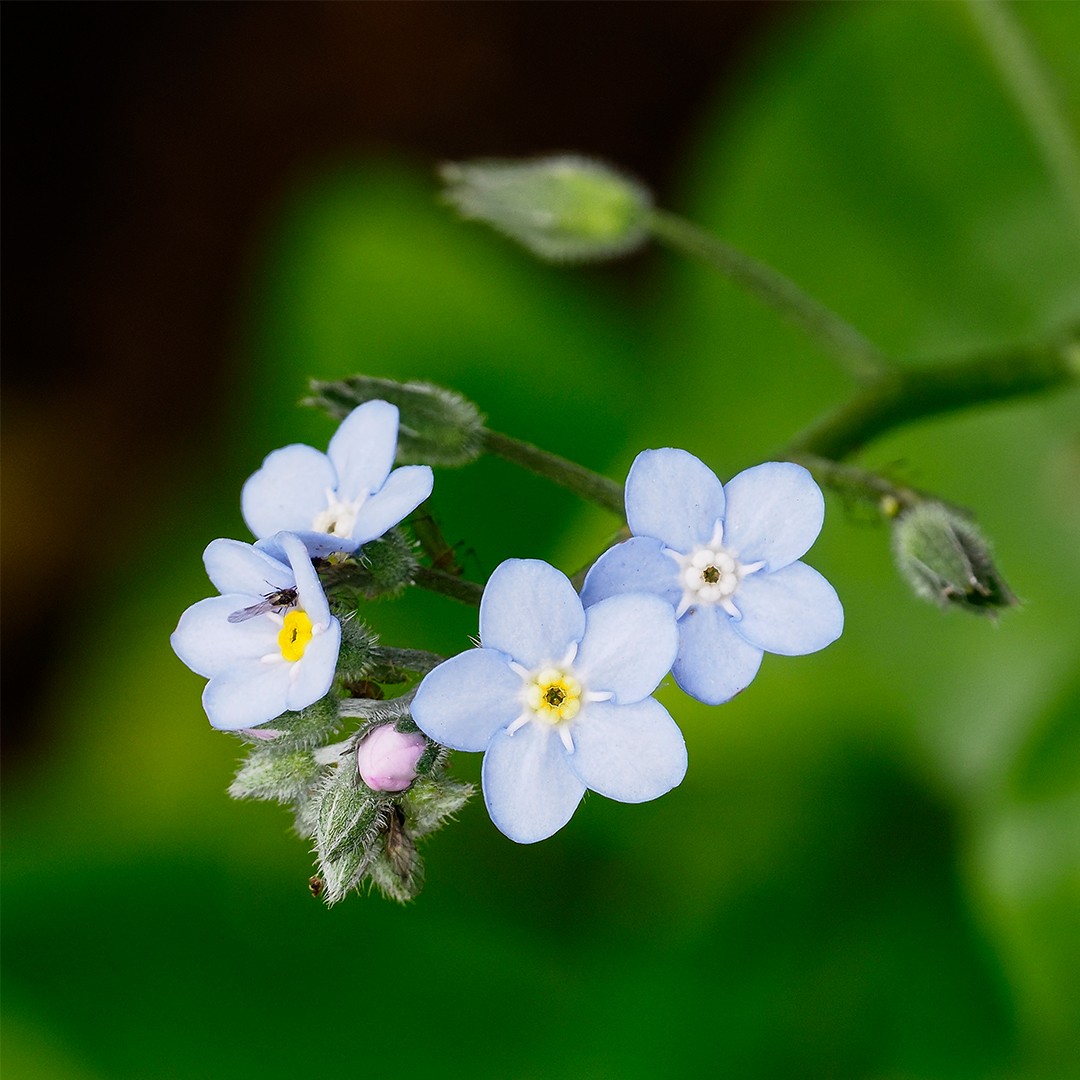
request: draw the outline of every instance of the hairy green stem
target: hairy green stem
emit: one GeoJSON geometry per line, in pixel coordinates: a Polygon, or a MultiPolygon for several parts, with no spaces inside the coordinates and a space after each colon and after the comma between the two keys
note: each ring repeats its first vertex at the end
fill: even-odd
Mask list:
{"type": "Polygon", "coordinates": [[[855,499],[873,506],[885,517],[891,519],[902,511],[933,497],[915,489],[894,483],[877,473],[810,454],[785,454],[786,459],[802,465],[812,474],[820,486],[827,487],[844,498],[855,499]]]}
{"type": "Polygon", "coordinates": [[[840,462],[886,432],[910,422],[980,404],[1039,393],[1076,382],[1080,369],[1080,334],[1073,330],[1062,343],[1015,347],[1002,352],[951,361],[910,366],[885,373],[862,388],[852,399],[810,426],[792,440],[784,452],[788,457],[807,454],[840,462]]]}
{"type": "Polygon", "coordinates": [[[621,485],[585,467],[510,436],[484,428],[482,437],[485,450],[565,487],[581,497],[619,516],[623,515],[623,489],[621,485]]]}
{"type": "Polygon", "coordinates": [[[437,654],[422,650],[379,646],[376,654],[379,659],[390,666],[399,668],[419,674],[425,674],[443,662],[445,658],[437,654]]]}
{"type": "Polygon", "coordinates": [[[862,380],[872,378],[889,369],[889,361],[872,342],[837,314],[806,293],[791,280],[705,230],[678,216],[662,210],[652,210],[647,224],[653,237],[680,252],[701,260],[798,326],[845,366],[851,374],[862,380]]]}
{"type": "Polygon", "coordinates": [[[1054,177],[1076,221],[1080,225],[1080,151],[1049,79],[1028,39],[1008,6],[998,0],[968,0],[968,9],[993,58],[999,76],[1014,99],[1041,153],[1049,173],[1054,177]]]}

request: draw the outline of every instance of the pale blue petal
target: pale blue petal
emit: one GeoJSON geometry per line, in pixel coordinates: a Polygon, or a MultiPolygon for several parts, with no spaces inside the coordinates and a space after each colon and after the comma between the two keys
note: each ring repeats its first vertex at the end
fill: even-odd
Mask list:
{"type": "Polygon", "coordinates": [[[623,706],[610,703],[588,703],[571,729],[576,750],[566,758],[571,768],[587,787],[607,797],[626,803],[639,803],[657,798],[681,783],[687,769],[687,753],[683,737],[677,725],[661,704],[651,697],[630,705],[623,706]]]}
{"type": "Polygon", "coordinates": [[[262,467],[245,482],[241,496],[241,507],[245,522],[256,537],[267,537],[281,530],[297,531],[310,530],[317,515],[327,508],[327,489],[334,490],[338,484],[338,477],[328,456],[304,444],[293,444],[268,454],[262,467]]]}
{"type": "Polygon", "coordinates": [[[511,736],[502,731],[495,734],[484,757],[482,768],[482,782],[485,800],[491,820],[509,838],[519,843],[533,843],[551,836],[570,820],[584,793],[585,786],[568,765],[566,752],[555,729],[547,724],[528,723],[511,736]]]}
{"type": "Polygon", "coordinates": [[[343,501],[352,501],[360,495],[376,491],[384,484],[393,465],[397,447],[398,407],[381,400],[373,400],[360,405],[345,418],[330,441],[328,455],[338,478],[338,496],[343,501]]]}
{"type": "Polygon", "coordinates": [[[404,466],[393,471],[381,489],[365,501],[358,512],[352,532],[352,539],[362,544],[383,535],[387,530],[396,525],[429,496],[433,486],[433,473],[429,466],[404,466]]]}
{"type": "Polygon", "coordinates": [[[725,496],[723,487],[715,475],[704,463],[684,450],[666,448],[641,452],[631,467],[626,484],[626,508],[628,524],[635,535],[654,537],[683,554],[711,539],[716,521],[724,516],[725,496]]]}
{"type": "Polygon", "coordinates": [[[783,655],[801,655],[822,649],[840,636],[843,628],[843,609],[835,590],[821,574],[804,563],[796,562],[776,572],[754,574],[742,581],[732,600],[743,616],[731,624],[745,640],[766,651],[783,655]]]}
{"type": "Polygon", "coordinates": [[[287,708],[296,711],[302,709],[324,697],[329,691],[333,683],[340,646],[341,629],[338,620],[332,619],[328,627],[321,633],[315,634],[307,645],[301,658],[290,665],[292,669],[286,699],[287,708]]]}
{"type": "Polygon", "coordinates": [[[299,595],[299,604],[315,626],[327,626],[330,621],[330,612],[323,588],[302,540],[293,534],[283,533],[275,538],[277,543],[288,557],[294,576],[299,595]]]}
{"type": "Polygon", "coordinates": [[[610,596],[631,592],[645,592],[660,595],[674,607],[678,605],[682,592],[678,577],[678,566],[670,556],[663,554],[663,541],[641,535],[615,545],[603,554],[589,570],[582,591],[582,603],[587,607],[610,596]]]}
{"type": "Polygon", "coordinates": [[[244,594],[249,597],[248,604],[254,603],[268,592],[291,587],[295,584],[293,572],[288,565],[249,544],[229,539],[216,539],[209,544],[203,554],[204,565],[211,581],[220,593],[244,594]]]}
{"type": "Polygon", "coordinates": [[[283,661],[276,663],[264,663],[258,660],[250,660],[232,666],[209,681],[202,696],[203,705],[212,726],[218,729],[231,731],[254,727],[278,716],[287,709],[286,699],[288,690],[290,665],[283,661]]]}
{"type": "MultiPolygon", "coordinates": [[[[300,531],[286,534],[295,536],[302,542],[310,558],[324,558],[336,553],[351,553],[359,546],[355,540],[321,532],[300,531]]],[[[281,561],[288,562],[287,557],[277,538],[286,533],[280,533],[257,541],[253,547],[281,561]]]]}
{"type": "Polygon", "coordinates": [[[723,544],[735,552],[742,563],[765,561],[770,571],[776,571],[800,558],[811,547],[821,530],[824,518],[824,500],[820,489],[806,468],[790,462],[768,462],[743,471],[732,478],[725,487],[727,506],[724,522],[723,544]]]}
{"type": "Polygon", "coordinates": [[[707,704],[718,704],[729,700],[746,688],[756,675],[762,660],[762,650],[748,643],[733,630],[731,620],[722,609],[709,605],[702,605],[690,609],[679,621],[680,640],[678,656],[671,670],[678,685],[691,696],[707,704]]]}
{"type": "Polygon", "coordinates": [[[479,621],[481,641],[485,647],[502,651],[528,669],[561,660],[572,645],[580,641],[585,629],[585,616],[580,599],[567,577],[549,564],[538,560],[510,559],[499,565],[491,575],[481,600],[479,621]]]}
{"type": "Polygon", "coordinates": [[[586,691],[613,692],[615,702],[622,704],[639,701],[651,694],[670,669],[678,650],[678,635],[673,608],[666,600],[648,593],[634,593],[610,597],[586,609],[586,629],[573,666],[586,691]]]}
{"type": "Polygon", "coordinates": [[[509,667],[509,656],[490,649],[476,649],[458,655],[445,662],[426,675],[417,691],[411,707],[412,716],[418,727],[433,740],[452,749],[477,752],[485,749],[496,731],[511,724],[523,711],[523,680],[509,667]]]}
{"type": "Polygon", "coordinates": [[[278,651],[277,639],[279,624],[263,615],[237,623],[228,623],[228,616],[247,607],[259,599],[243,594],[228,594],[202,600],[187,609],[181,616],[176,629],[170,639],[173,650],[183,663],[198,674],[210,678],[243,661],[257,659],[269,653],[278,651]]]}

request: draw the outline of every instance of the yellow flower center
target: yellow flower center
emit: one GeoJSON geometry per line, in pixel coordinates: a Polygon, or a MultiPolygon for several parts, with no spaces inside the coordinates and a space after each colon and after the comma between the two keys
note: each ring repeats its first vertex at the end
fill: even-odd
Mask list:
{"type": "Polygon", "coordinates": [[[552,667],[540,670],[526,686],[525,694],[526,702],[539,718],[553,725],[573,719],[580,710],[582,689],[581,684],[572,674],[552,667]]]}
{"type": "Polygon", "coordinates": [[[302,609],[292,609],[285,615],[284,622],[278,636],[278,642],[283,658],[293,663],[301,658],[313,635],[313,627],[310,618],[302,609]]]}

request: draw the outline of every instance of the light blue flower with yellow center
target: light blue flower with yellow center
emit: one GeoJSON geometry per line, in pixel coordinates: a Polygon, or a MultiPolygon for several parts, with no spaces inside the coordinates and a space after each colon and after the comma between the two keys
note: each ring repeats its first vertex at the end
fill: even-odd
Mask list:
{"type": "Polygon", "coordinates": [[[415,723],[432,739],[453,749],[485,753],[482,769],[483,794],[493,823],[509,838],[528,844],[551,836],[569,821],[587,788],[627,804],[654,799],[681,783],[687,767],[686,749],[680,730],[665,709],[651,695],[676,658],[677,636],[672,606],[654,595],[619,595],[585,610],[570,581],[560,571],[538,560],[507,560],[496,569],[485,588],[480,607],[480,647],[452,658],[425,676],[411,706],[415,723]]]}
{"type": "Polygon", "coordinates": [[[799,560],[817,538],[824,520],[824,499],[808,470],[790,462],[770,462],[742,471],[724,486],[705,464],[684,450],[668,448],[641,452],[635,460],[626,481],[625,506],[632,538],[608,550],[590,569],[581,594],[586,606],[629,592],[645,591],[666,599],[678,620],[679,648],[672,672],[681,689],[707,704],[728,701],[753,681],[765,652],[796,656],[820,650],[842,634],[843,610],[834,588],[820,574],[799,560]]]}
{"type": "Polygon", "coordinates": [[[313,556],[331,550],[350,552],[390,530],[430,495],[434,479],[429,466],[406,466],[394,469],[399,421],[398,407],[381,400],[372,400],[357,407],[342,421],[325,454],[305,444],[292,444],[268,454],[261,468],[245,482],[241,497],[243,519],[256,537],[263,540],[283,530],[300,535],[313,556]]]}
{"type": "Polygon", "coordinates": [[[203,554],[208,575],[221,594],[198,602],[184,611],[170,640],[175,653],[188,667],[209,680],[201,699],[212,726],[230,731],[252,728],[291,710],[300,710],[326,696],[333,682],[340,647],[341,625],[331,613],[322,587],[302,539],[288,533],[271,537],[272,546],[285,554],[282,561],[251,545],[227,539],[213,540],[203,554]]]}

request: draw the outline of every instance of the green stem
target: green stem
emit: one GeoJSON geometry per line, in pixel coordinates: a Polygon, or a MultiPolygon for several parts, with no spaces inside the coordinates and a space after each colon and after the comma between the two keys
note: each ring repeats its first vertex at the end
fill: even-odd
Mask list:
{"type": "Polygon", "coordinates": [[[623,489],[621,485],[585,467],[510,436],[486,428],[481,432],[485,450],[565,487],[579,496],[621,517],[623,513],[623,489]]]}
{"type": "Polygon", "coordinates": [[[418,586],[473,606],[478,606],[484,590],[484,586],[460,576],[430,567],[418,566],[413,576],[414,582],[418,586]]]}
{"type": "Polygon", "coordinates": [[[379,646],[377,650],[378,659],[389,665],[419,674],[425,674],[436,667],[444,661],[445,657],[427,651],[421,650],[379,646]]]}
{"type": "Polygon", "coordinates": [[[999,76],[1014,99],[1042,155],[1047,168],[1056,181],[1076,221],[1080,224],[1080,151],[1052,86],[1035,52],[1019,24],[1006,5],[996,0],[968,0],[968,9],[993,58],[999,76]]]}
{"type": "Polygon", "coordinates": [[[980,404],[1043,392],[1075,382],[1080,374],[1080,334],[1073,330],[1063,343],[1016,347],[1003,352],[941,363],[915,365],[891,371],[866,384],[853,398],[797,435],[785,449],[785,456],[808,455],[840,461],[888,431],[914,421],[980,404]]]}
{"type": "Polygon", "coordinates": [[[846,321],[805,292],[793,282],[768,266],[757,261],[709,232],[678,216],[661,210],[653,210],[647,223],[654,238],[682,253],[701,260],[797,325],[844,365],[858,379],[870,379],[889,369],[889,362],[876,346],[846,321]]]}
{"type": "Polygon", "coordinates": [[[810,454],[787,454],[786,458],[804,466],[814,477],[820,486],[827,487],[844,498],[855,499],[872,506],[885,517],[891,519],[902,511],[933,497],[908,487],[895,484],[879,474],[810,454]]]}

